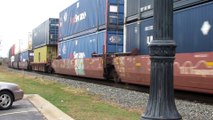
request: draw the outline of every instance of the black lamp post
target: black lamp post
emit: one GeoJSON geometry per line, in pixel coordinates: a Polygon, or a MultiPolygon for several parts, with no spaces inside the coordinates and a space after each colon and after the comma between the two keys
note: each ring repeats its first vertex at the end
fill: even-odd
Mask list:
{"type": "Polygon", "coordinates": [[[144,120],[178,120],[182,119],[181,115],[178,112],[175,104],[174,97],[173,74],[173,66],[176,50],[175,52],[176,46],[176,45],[173,39],[173,0],[154,0],[154,39],[149,46],[150,48],[151,70],[151,75],[150,92],[148,104],[145,112],[141,119],[144,120]]]}

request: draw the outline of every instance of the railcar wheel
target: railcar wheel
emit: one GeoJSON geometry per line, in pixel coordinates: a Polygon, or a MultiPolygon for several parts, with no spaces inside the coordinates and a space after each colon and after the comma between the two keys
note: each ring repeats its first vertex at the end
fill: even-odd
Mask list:
{"type": "Polygon", "coordinates": [[[5,110],[6,110],[10,108],[11,108],[11,107],[13,103],[13,96],[10,92],[6,91],[2,91],[1,93],[0,91],[0,109],[5,110]]]}

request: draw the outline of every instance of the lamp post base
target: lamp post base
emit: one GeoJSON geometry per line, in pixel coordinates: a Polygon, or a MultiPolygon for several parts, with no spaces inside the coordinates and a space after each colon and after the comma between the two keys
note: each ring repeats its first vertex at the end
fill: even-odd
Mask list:
{"type": "Polygon", "coordinates": [[[173,76],[173,65],[175,57],[175,51],[176,45],[174,41],[172,40],[153,40],[150,45],[150,49],[151,69],[151,74],[150,93],[149,100],[146,111],[145,112],[141,119],[144,120],[180,120],[182,119],[176,108],[174,97],[173,76]]]}

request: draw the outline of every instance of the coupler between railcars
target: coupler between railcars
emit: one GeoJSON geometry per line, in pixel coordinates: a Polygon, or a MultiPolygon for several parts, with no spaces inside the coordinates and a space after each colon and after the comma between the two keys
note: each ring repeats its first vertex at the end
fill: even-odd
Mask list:
{"type": "Polygon", "coordinates": [[[103,77],[107,80],[111,80],[115,82],[116,83],[120,82],[120,80],[119,76],[116,71],[115,68],[114,63],[113,65],[113,60],[115,56],[114,54],[97,54],[93,53],[92,56],[93,57],[102,57],[103,59],[103,72],[104,70],[103,75],[103,77]]]}
{"type": "Polygon", "coordinates": [[[116,70],[113,60],[117,57],[122,56],[134,56],[139,55],[139,50],[136,48],[134,48],[131,52],[125,53],[115,53],[109,56],[111,58],[106,59],[107,61],[107,68],[106,66],[107,73],[111,74],[109,75],[114,82],[117,83],[121,82],[121,79],[119,75],[116,70]]]}

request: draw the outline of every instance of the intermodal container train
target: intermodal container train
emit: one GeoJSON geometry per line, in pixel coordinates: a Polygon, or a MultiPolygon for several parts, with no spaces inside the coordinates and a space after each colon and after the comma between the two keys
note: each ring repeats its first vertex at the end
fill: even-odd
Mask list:
{"type": "Polygon", "coordinates": [[[61,59],[53,60],[52,65],[53,68],[56,73],[81,76],[84,77],[100,78],[104,78],[102,75],[110,71],[108,69],[108,64],[106,60],[107,58],[106,54],[112,54],[116,53],[123,52],[123,30],[124,8],[124,0],[95,0],[91,1],[79,0],[69,7],[64,10],[60,13],[59,38],[58,49],[58,54],[61,59]],[[98,57],[94,58],[94,55],[101,55],[98,57]]]}
{"type": "Polygon", "coordinates": [[[20,52],[15,53],[16,47],[15,43],[14,45],[11,45],[13,46],[9,49],[8,58],[9,59],[7,63],[9,65],[7,66],[13,68],[17,69],[26,70],[31,70],[31,62],[33,62],[33,59],[34,55],[32,50],[27,50],[20,52]]]}
{"type": "MultiPolygon", "coordinates": [[[[133,2],[130,0],[78,0],[77,2],[65,9],[60,14],[58,31],[58,41],[53,45],[45,43],[45,44],[38,47],[34,47],[34,61],[30,64],[35,66],[33,70],[48,72],[54,72],[59,74],[102,79],[111,79],[117,82],[145,85],[148,86],[150,82],[150,63],[148,46],[153,39],[154,28],[153,23],[153,0],[136,0],[133,2]]],[[[174,40],[177,44],[176,57],[174,64],[174,83],[175,89],[182,90],[213,94],[213,28],[213,14],[208,11],[213,11],[213,2],[210,0],[174,0],[174,36],[174,40]]]]}

